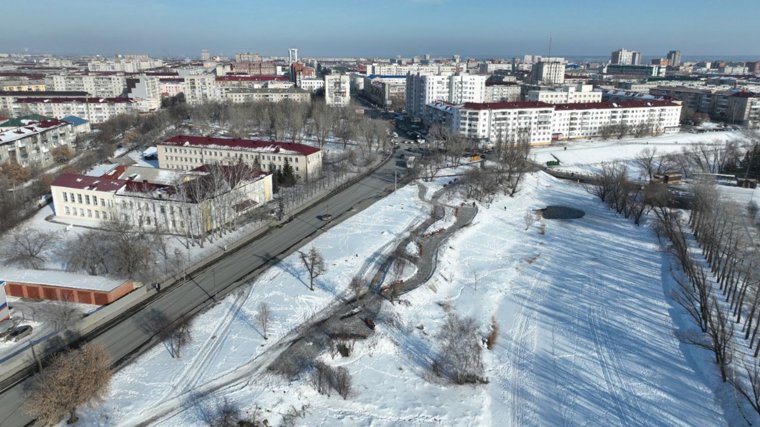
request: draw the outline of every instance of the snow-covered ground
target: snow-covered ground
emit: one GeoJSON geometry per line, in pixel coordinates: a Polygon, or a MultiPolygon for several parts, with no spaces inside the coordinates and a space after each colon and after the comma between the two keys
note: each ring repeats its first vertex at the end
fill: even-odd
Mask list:
{"type": "Polygon", "coordinates": [[[566,144],[531,149],[531,158],[540,164],[559,159],[561,163],[557,168],[565,171],[579,173],[596,173],[600,169],[601,163],[615,161],[630,162],[645,149],[655,149],[658,155],[681,152],[685,146],[696,144],[724,144],[730,141],[742,141],[746,137],[739,131],[721,131],[695,134],[689,133],[680,133],[663,135],[654,137],[613,139],[600,141],[573,141],[566,144]]]}
{"type": "MultiPolygon", "coordinates": [[[[111,393],[104,404],[82,415],[85,425],[132,425],[151,414],[151,407],[207,381],[236,369],[250,361],[293,328],[307,320],[344,292],[353,276],[366,270],[382,255],[392,249],[405,233],[429,214],[429,206],[417,199],[417,187],[408,185],[375,204],[371,208],[348,219],[317,238],[308,245],[317,247],[325,257],[328,272],[317,279],[313,293],[308,288],[308,276],[296,253],[271,268],[251,285],[224,299],[221,303],[196,318],[193,323],[193,341],[183,352],[183,358],[173,360],[161,344],[155,347],[116,374],[112,383],[111,393]],[[266,301],[274,315],[268,330],[269,339],[264,341],[261,329],[254,319],[257,305],[266,301]]],[[[160,424],[182,426],[202,423],[191,414],[184,414],[160,424]]]]}
{"type": "MultiPolygon", "coordinates": [[[[183,410],[155,424],[165,426],[202,426],[202,408],[223,397],[276,426],[286,413],[304,410],[296,425],[352,426],[441,425],[521,426],[526,425],[728,425],[737,421],[733,413],[726,417],[712,390],[716,373],[709,352],[680,343],[674,332],[684,319],[681,309],[669,299],[669,258],[661,252],[652,231],[617,216],[579,187],[540,173],[528,176],[516,198],[499,196],[488,206],[481,206],[474,222],[445,243],[438,257],[439,267],[429,283],[402,297],[400,304],[386,304],[377,323],[377,333],[365,341],[357,341],[350,358],[321,356],[329,365],[346,367],[353,377],[353,393],[346,399],[318,395],[306,377],[293,382],[270,374],[245,379],[183,406],[183,410]],[[488,385],[455,387],[430,374],[430,363],[437,350],[435,335],[446,318],[444,307],[476,319],[485,337],[494,318],[500,329],[494,350],[483,350],[488,385]],[[582,219],[561,221],[535,220],[526,230],[525,213],[552,204],[571,206],[587,212],[582,219]]],[[[116,374],[107,402],[83,414],[85,425],[131,425],[151,417],[155,405],[243,365],[340,294],[352,276],[370,266],[379,252],[390,250],[409,226],[422,220],[429,207],[417,200],[417,186],[408,186],[321,236],[313,243],[326,254],[329,270],[313,294],[304,286],[305,272],[293,255],[267,272],[248,290],[229,298],[194,321],[194,341],[180,360],[173,360],[160,345],[116,374]],[[265,300],[276,313],[267,342],[253,320],[256,305],[265,300]]]]}

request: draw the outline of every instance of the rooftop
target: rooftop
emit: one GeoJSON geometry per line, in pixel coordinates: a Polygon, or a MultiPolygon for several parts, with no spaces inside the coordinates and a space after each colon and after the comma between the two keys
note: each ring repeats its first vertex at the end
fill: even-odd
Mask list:
{"type": "Polygon", "coordinates": [[[271,141],[254,140],[250,140],[230,138],[220,138],[196,136],[178,135],[159,143],[159,145],[184,146],[211,146],[221,148],[236,148],[249,149],[260,152],[289,153],[287,152],[305,155],[310,155],[321,151],[317,148],[302,144],[271,141]]]}
{"type": "Polygon", "coordinates": [[[22,98],[17,98],[16,103],[52,103],[56,104],[67,103],[96,104],[132,103],[135,101],[129,98],[109,98],[87,97],[71,97],[69,98],[65,97],[35,98],[26,97],[22,98]]]}
{"type": "Polygon", "coordinates": [[[40,133],[51,129],[65,126],[69,126],[69,123],[57,120],[44,120],[38,122],[32,121],[22,126],[9,129],[0,133],[0,143],[6,143],[22,139],[28,136],[40,133]]]}
{"type": "Polygon", "coordinates": [[[286,82],[290,80],[286,76],[272,75],[228,75],[226,76],[217,76],[215,81],[281,81],[286,82]]]}
{"type": "Polygon", "coordinates": [[[673,107],[681,105],[672,101],[660,100],[622,100],[620,101],[607,102],[585,103],[555,104],[556,110],[578,110],[601,109],[630,108],[666,107],[673,107]]]}
{"type": "Polygon", "coordinates": [[[515,102],[506,102],[484,103],[464,103],[462,107],[465,109],[474,110],[485,110],[508,109],[534,109],[553,108],[554,105],[538,101],[517,101],[515,102]]]}
{"type": "Polygon", "coordinates": [[[124,186],[128,182],[123,180],[74,174],[62,174],[54,180],[51,186],[70,188],[74,189],[87,190],[110,192],[115,191],[124,186]]]}

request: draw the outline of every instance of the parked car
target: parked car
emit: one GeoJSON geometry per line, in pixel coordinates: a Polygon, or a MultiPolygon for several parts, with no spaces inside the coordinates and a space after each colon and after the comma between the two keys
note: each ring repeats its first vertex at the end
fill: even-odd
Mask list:
{"type": "Polygon", "coordinates": [[[10,341],[18,342],[20,339],[25,337],[31,334],[33,329],[31,325],[22,325],[17,327],[12,331],[6,335],[5,340],[10,341]]]}
{"type": "Polygon", "coordinates": [[[48,193],[41,196],[40,197],[37,202],[37,207],[41,208],[47,205],[52,202],[53,198],[51,193],[48,193]]]}
{"type": "Polygon", "coordinates": [[[333,216],[330,214],[323,214],[318,217],[318,218],[323,221],[328,221],[332,220],[333,216]]]}

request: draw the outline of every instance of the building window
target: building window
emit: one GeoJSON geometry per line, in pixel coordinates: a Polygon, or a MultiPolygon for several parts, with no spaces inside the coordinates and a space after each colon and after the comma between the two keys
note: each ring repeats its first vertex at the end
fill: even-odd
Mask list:
{"type": "Polygon", "coordinates": [[[90,199],[89,195],[85,195],[85,203],[89,205],[90,203],[90,199]]]}
{"type": "Polygon", "coordinates": [[[77,202],[80,204],[82,204],[82,196],[81,194],[77,194],[77,202]]]}
{"type": "Polygon", "coordinates": [[[96,206],[98,205],[98,201],[97,196],[92,196],[93,201],[93,205],[96,206]]]}
{"type": "Polygon", "coordinates": [[[70,210],[68,206],[66,207],[65,208],[65,214],[69,215],[70,214],[70,210]]]}
{"type": "Polygon", "coordinates": [[[95,213],[95,217],[96,219],[100,219],[100,211],[96,210],[94,211],[95,213]]]}
{"type": "Polygon", "coordinates": [[[81,217],[84,217],[85,216],[84,211],[84,209],[80,208],[79,207],[79,212],[81,217]]]}
{"type": "Polygon", "coordinates": [[[63,192],[63,198],[64,202],[68,202],[68,200],[67,193],[63,192]]]}

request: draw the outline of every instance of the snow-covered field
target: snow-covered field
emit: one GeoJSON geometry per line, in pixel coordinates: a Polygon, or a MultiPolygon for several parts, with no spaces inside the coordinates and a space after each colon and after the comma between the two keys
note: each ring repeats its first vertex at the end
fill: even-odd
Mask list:
{"type": "MultiPolygon", "coordinates": [[[[715,372],[709,353],[681,343],[673,334],[683,320],[681,309],[669,300],[669,261],[650,230],[615,215],[581,188],[540,173],[526,177],[522,191],[514,198],[500,197],[480,210],[473,223],[446,242],[439,255],[439,268],[428,284],[402,297],[402,303],[385,305],[377,324],[377,333],[365,341],[357,341],[350,357],[322,355],[327,364],[346,367],[353,376],[353,393],[345,400],[334,394],[330,397],[318,394],[306,377],[293,382],[268,373],[229,384],[215,393],[184,405],[183,410],[155,424],[165,426],[203,426],[202,411],[223,397],[276,426],[286,413],[303,410],[296,425],[352,426],[441,425],[519,425],[732,425],[712,392],[715,372]],[[483,350],[488,385],[453,386],[432,375],[429,368],[438,346],[435,337],[446,316],[443,306],[476,319],[485,337],[493,317],[500,327],[495,350],[483,350]],[[562,221],[535,220],[526,230],[525,213],[554,203],[586,210],[584,219],[562,221]]],[[[341,292],[352,275],[370,266],[378,252],[389,250],[409,226],[421,220],[429,208],[417,200],[417,186],[408,186],[328,232],[314,242],[327,255],[329,270],[312,294],[302,282],[306,276],[297,259],[291,256],[256,281],[251,290],[229,298],[194,321],[194,341],[180,360],[173,360],[160,345],[116,374],[108,401],[82,415],[86,425],[131,425],[151,417],[154,405],[228,372],[234,372],[341,292]],[[252,319],[256,305],[265,300],[276,314],[266,342],[252,319]]]]}
{"type": "Polygon", "coordinates": [[[573,141],[563,145],[537,148],[531,150],[531,158],[540,164],[559,159],[561,163],[557,168],[565,171],[579,173],[596,173],[600,168],[602,162],[616,161],[630,162],[645,149],[655,149],[658,155],[681,152],[684,148],[694,144],[724,144],[730,141],[742,141],[746,137],[739,131],[723,131],[694,134],[688,133],[669,134],[653,137],[613,139],[601,141],[573,141]]]}
{"type": "MultiPolygon", "coordinates": [[[[151,407],[219,376],[234,370],[249,362],[293,328],[306,321],[344,292],[350,280],[355,274],[368,268],[383,254],[392,249],[405,233],[429,214],[429,206],[418,200],[416,186],[409,186],[401,189],[375,204],[371,208],[352,217],[317,238],[308,245],[318,247],[326,259],[327,273],[317,279],[313,293],[308,288],[308,277],[296,253],[291,255],[265,273],[251,285],[228,297],[212,309],[197,317],[193,323],[193,342],[186,348],[181,359],[173,359],[161,344],[115,374],[111,392],[105,404],[83,414],[84,425],[133,425],[151,414],[151,407]],[[269,340],[263,340],[263,332],[253,319],[259,302],[266,302],[274,314],[268,330],[269,340]]],[[[159,424],[181,426],[202,424],[191,411],[159,424]]]]}

